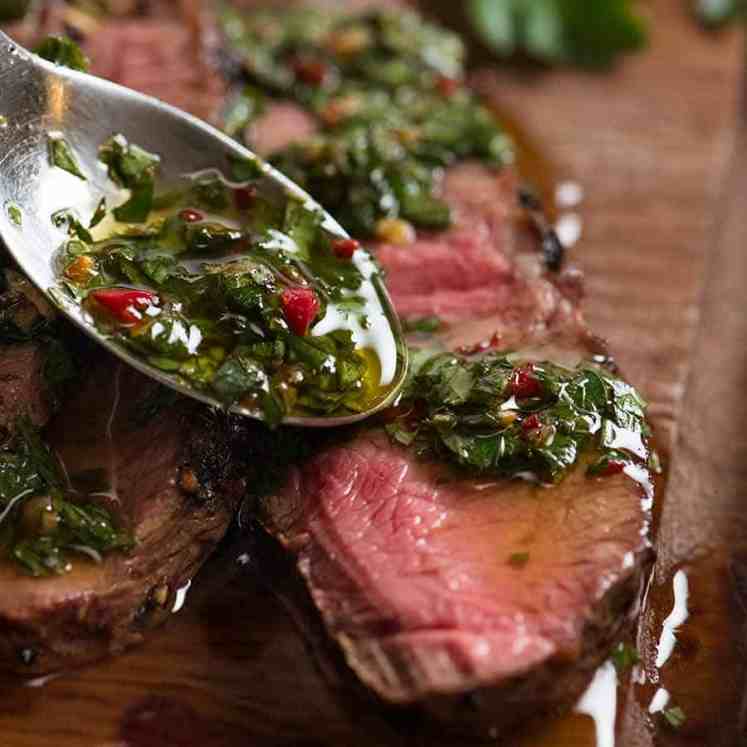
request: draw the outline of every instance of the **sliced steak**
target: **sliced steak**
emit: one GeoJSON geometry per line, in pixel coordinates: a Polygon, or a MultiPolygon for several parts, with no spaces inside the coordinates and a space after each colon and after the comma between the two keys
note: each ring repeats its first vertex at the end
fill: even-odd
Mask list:
{"type": "Polygon", "coordinates": [[[112,552],[99,565],[82,556],[65,575],[39,579],[26,577],[11,563],[0,565],[0,583],[7,591],[0,604],[0,668],[24,673],[45,672],[97,659],[141,641],[147,628],[165,619],[172,610],[177,590],[188,583],[223,535],[244,492],[244,475],[240,462],[231,460],[228,423],[203,408],[167,397],[163,407],[155,408],[164,390],[105,355],[76,397],[68,400],[48,428],[47,437],[64,464],[72,486],[109,508],[119,526],[133,533],[137,545],[129,554],[112,552]]]}
{"type": "Polygon", "coordinates": [[[438,721],[485,734],[578,694],[587,675],[609,652],[617,636],[630,624],[648,558],[647,521],[638,486],[624,477],[590,482],[580,466],[558,488],[548,489],[521,482],[455,479],[445,466],[420,462],[405,450],[392,446],[384,433],[371,430],[345,445],[330,449],[292,473],[288,486],[265,505],[265,526],[292,553],[328,631],[361,681],[386,703],[426,707],[438,721]],[[517,565],[511,559],[528,553],[527,562],[517,565]]]}
{"type": "MultiPolygon", "coordinates": [[[[445,465],[419,460],[413,452],[393,444],[375,424],[293,468],[285,485],[260,504],[260,517],[265,530],[286,550],[333,646],[366,689],[384,704],[425,712],[443,726],[495,738],[514,722],[559,703],[569,703],[579,695],[616,640],[633,623],[642,583],[651,561],[647,534],[651,516],[643,487],[624,476],[587,478],[583,460],[557,488],[541,487],[517,480],[466,479],[445,465]]],[[[542,237],[519,198],[519,179],[509,168],[497,173],[475,163],[464,163],[447,170],[442,190],[453,211],[454,225],[443,233],[419,232],[414,244],[374,246],[398,312],[405,318],[441,317],[438,343],[452,349],[483,343],[526,351],[527,356],[570,364],[604,351],[586,330],[577,303],[581,286],[576,272],[548,273],[542,237]]],[[[283,129],[285,139],[294,139],[292,124],[301,118],[286,112],[281,126],[276,117],[255,123],[255,138],[262,140],[262,127],[283,129]]]]}
{"type": "Polygon", "coordinates": [[[44,374],[46,359],[45,345],[34,339],[34,332],[52,318],[52,310],[31,283],[11,268],[0,268],[0,287],[4,288],[0,295],[0,444],[13,430],[20,417],[27,417],[35,425],[40,426],[46,423],[50,414],[51,397],[44,374]]]}
{"type": "MultiPolygon", "coordinates": [[[[0,585],[5,591],[0,597],[0,670],[40,673],[88,662],[141,641],[147,628],[169,616],[176,594],[193,576],[227,530],[243,492],[247,469],[229,449],[230,423],[205,409],[169,399],[161,409],[155,408],[164,391],[96,349],[80,368],[87,375],[51,422],[46,434],[64,463],[73,485],[88,495],[91,480],[104,480],[104,486],[89,496],[110,508],[118,524],[133,533],[137,543],[131,554],[109,553],[99,565],[81,556],[66,575],[40,579],[24,576],[13,563],[0,563],[0,585]]],[[[207,117],[220,102],[224,84],[219,75],[201,64],[200,47],[193,27],[171,14],[165,20],[161,8],[159,16],[104,22],[84,38],[96,73],[159,97],[207,117]]],[[[0,427],[10,426],[20,414],[28,414],[38,426],[49,419],[48,399],[43,384],[44,352],[34,341],[0,347],[0,427]]],[[[33,309],[17,293],[13,312],[18,323],[27,324],[33,309]]]]}

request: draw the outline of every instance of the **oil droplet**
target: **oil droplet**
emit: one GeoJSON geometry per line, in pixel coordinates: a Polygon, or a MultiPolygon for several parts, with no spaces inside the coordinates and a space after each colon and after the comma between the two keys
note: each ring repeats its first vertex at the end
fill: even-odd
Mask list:
{"type": "Polygon", "coordinates": [[[188,590],[190,589],[192,582],[191,580],[188,580],[185,585],[176,590],[176,594],[175,601],[172,609],[172,613],[176,613],[180,611],[183,607],[186,600],[188,590]]]}
{"type": "Polygon", "coordinates": [[[594,720],[595,726],[597,747],[615,747],[615,727],[617,704],[617,673],[612,661],[607,661],[597,670],[589,687],[579,700],[575,708],[576,712],[589,716],[594,720]]]}
{"type": "Polygon", "coordinates": [[[652,699],[648,709],[649,714],[654,714],[663,711],[667,706],[670,700],[670,694],[665,688],[659,688],[652,699]]]}
{"type": "Polygon", "coordinates": [[[584,195],[583,188],[579,183],[571,181],[563,181],[557,185],[555,193],[555,202],[559,208],[570,208],[575,207],[582,202],[584,195]]]}
{"type": "Polygon", "coordinates": [[[564,213],[558,219],[555,226],[556,235],[565,248],[569,248],[575,245],[581,238],[583,229],[581,217],[576,213],[564,213]]]}
{"type": "Polygon", "coordinates": [[[662,624],[662,631],[658,645],[655,665],[658,669],[664,666],[671,656],[676,644],[676,633],[678,628],[685,623],[689,616],[688,605],[689,587],[687,575],[682,569],[675,573],[673,580],[674,602],[672,611],[662,624]]]}
{"type": "Polygon", "coordinates": [[[7,117],[3,115],[0,115],[0,130],[7,129],[9,123],[7,117]]]}

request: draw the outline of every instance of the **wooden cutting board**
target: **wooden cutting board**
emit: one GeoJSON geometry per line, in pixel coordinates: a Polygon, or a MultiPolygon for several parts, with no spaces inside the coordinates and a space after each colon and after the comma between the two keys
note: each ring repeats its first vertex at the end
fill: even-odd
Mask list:
{"type": "MultiPolygon", "coordinates": [[[[629,59],[611,75],[595,76],[566,71],[532,74],[493,69],[478,74],[475,83],[518,121],[529,139],[541,145],[541,169],[583,187],[585,201],[567,211],[580,216],[584,233],[569,258],[586,272],[586,311],[592,327],[608,339],[626,373],[648,397],[662,447],[671,450],[688,371],[692,371],[683,428],[676,443],[672,487],[663,511],[656,586],[664,616],[671,607],[671,574],[704,532],[731,542],[736,525],[738,465],[746,463],[747,448],[729,408],[745,390],[744,337],[745,262],[736,262],[747,237],[740,200],[747,196],[747,180],[738,173],[737,137],[741,131],[742,41],[736,30],[713,37],[702,34],[684,13],[682,0],[654,0],[643,10],[652,20],[651,48],[629,59]],[[720,372],[735,389],[733,399],[712,400],[698,373],[705,360],[709,377],[720,372]],[[687,543],[681,544],[682,507],[688,507],[694,489],[709,495],[708,508],[688,513],[687,543]],[[694,425],[692,412],[718,411],[702,435],[694,425]],[[713,449],[727,433],[730,447],[713,460],[713,449]],[[705,326],[694,343],[701,307],[705,326]]],[[[45,682],[0,683],[0,745],[4,747],[117,745],[135,747],[211,745],[395,745],[421,742],[395,734],[364,706],[352,706],[326,686],[283,604],[235,561],[243,549],[238,540],[205,568],[193,585],[185,607],[144,646],[117,659],[45,682]]],[[[677,734],[660,737],[664,744],[729,745],[743,680],[735,668],[738,631],[730,621],[731,587],[742,583],[727,561],[713,567],[725,592],[708,598],[721,606],[709,612],[718,631],[719,658],[703,659],[714,676],[720,662],[732,662],[735,674],[726,688],[715,688],[717,677],[702,680],[724,729],[703,729],[685,743],[677,734]]],[[[594,747],[590,718],[572,715],[553,724],[533,725],[509,744],[594,747]]],[[[618,742],[626,747],[654,744],[646,726],[644,695],[632,688],[620,721],[626,730],[618,742]]],[[[649,649],[662,612],[647,607],[641,645],[649,649]]],[[[442,739],[423,743],[449,746],[442,739]]]]}

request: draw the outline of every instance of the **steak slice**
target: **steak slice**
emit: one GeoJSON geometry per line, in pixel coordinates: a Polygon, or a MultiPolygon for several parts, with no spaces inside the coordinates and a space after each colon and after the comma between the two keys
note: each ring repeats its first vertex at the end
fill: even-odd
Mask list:
{"type": "MultiPolygon", "coordinates": [[[[517,480],[469,479],[455,474],[447,465],[425,461],[390,441],[380,426],[372,425],[293,468],[284,486],[259,504],[261,525],[286,551],[330,641],[360,683],[382,704],[426,713],[438,726],[495,738],[515,722],[578,697],[617,639],[633,624],[642,585],[650,565],[650,493],[628,477],[588,478],[582,460],[559,486],[548,488],[517,480]]],[[[437,316],[443,324],[434,342],[448,349],[486,345],[523,351],[527,357],[571,364],[606,352],[585,327],[578,303],[580,284],[577,271],[547,272],[541,235],[520,200],[518,176],[509,168],[497,173],[475,163],[463,163],[448,169],[441,187],[455,217],[451,229],[438,233],[418,232],[415,242],[405,245],[374,245],[398,313],[407,320],[437,316]]],[[[294,139],[291,116],[279,122],[276,116],[254,124],[256,140],[262,141],[262,127],[283,129],[285,139],[294,139]]]]}
{"type": "Polygon", "coordinates": [[[245,489],[240,462],[231,460],[228,422],[202,408],[167,396],[160,409],[155,409],[165,390],[100,352],[101,362],[77,395],[67,401],[47,430],[48,439],[59,455],[72,487],[109,508],[118,526],[130,530],[137,543],[132,553],[108,553],[100,564],[81,556],[66,575],[43,578],[26,577],[11,563],[0,564],[0,585],[6,590],[0,602],[0,669],[24,673],[41,673],[94,660],[141,641],[147,628],[165,619],[173,609],[177,589],[184,588],[225,533],[245,489]]]}
{"type": "Polygon", "coordinates": [[[4,292],[0,293],[0,444],[12,433],[19,418],[26,416],[35,425],[40,426],[47,422],[50,413],[51,397],[44,374],[46,353],[43,345],[33,339],[35,328],[52,318],[52,310],[31,283],[12,269],[0,270],[0,283],[5,285],[4,292]]]}
{"type": "MultiPolygon", "coordinates": [[[[91,371],[73,396],[67,397],[45,433],[64,463],[74,487],[107,506],[118,525],[130,530],[138,543],[130,554],[110,553],[98,565],[81,556],[66,575],[40,579],[24,576],[13,563],[0,564],[0,670],[29,674],[42,673],[91,661],[141,641],[147,629],[170,615],[178,588],[183,588],[224,535],[243,494],[247,468],[230,450],[231,423],[203,408],[165,397],[162,390],[101,351],[93,351],[80,368],[91,371]]],[[[95,73],[163,98],[207,118],[221,101],[224,85],[219,75],[203,65],[195,27],[156,7],[151,17],[103,22],[86,37],[84,47],[92,59],[95,73]]],[[[44,425],[50,417],[49,399],[43,384],[44,351],[32,341],[0,347],[0,427],[10,428],[19,414],[28,414],[37,425],[44,425]]],[[[58,25],[57,8],[48,30],[58,25]]],[[[28,316],[28,304],[15,310],[28,316]]]]}
{"type": "Polygon", "coordinates": [[[625,477],[589,481],[581,464],[560,486],[550,489],[518,481],[456,479],[445,465],[420,462],[405,450],[391,445],[385,433],[373,429],[295,469],[285,489],[264,504],[264,525],[293,555],[330,636],[341,649],[350,668],[373,693],[388,704],[420,706],[448,726],[495,736],[495,730],[579,694],[587,676],[608,654],[614,641],[632,621],[649,553],[645,534],[649,517],[641,508],[641,489],[625,477]]]}

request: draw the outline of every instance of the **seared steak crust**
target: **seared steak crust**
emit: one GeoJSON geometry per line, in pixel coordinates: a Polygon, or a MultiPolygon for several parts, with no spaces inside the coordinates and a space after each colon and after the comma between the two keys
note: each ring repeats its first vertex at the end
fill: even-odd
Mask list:
{"type": "MultiPolygon", "coordinates": [[[[167,618],[173,607],[176,591],[190,580],[224,535],[243,496],[247,470],[240,456],[232,451],[232,427],[228,419],[173,397],[96,349],[81,364],[81,377],[45,432],[65,464],[72,480],[103,472],[106,486],[96,498],[109,507],[118,523],[133,532],[137,545],[130,554],[111,553],[99,565],[81,557],[64,576],[38,579],[25,577],[11,562],[0,564],[0,670],[38,674],[91,661],[141,641],[147,628],[167,618]]],[[[203,66],[197,27],[174,15],[173,8],[166,14],[162,8],[138,18],[106,21],[83,40],[95,73],[163,98],[206,118],[212,115],[222,99],[223,83],[217,72],[203,66]]],[[[44,376],[45,355],[44,346],[32,341],[0,346],[0,437],[8,434],[20,416],[28,416],[37,426],[44,426],[53,414],[44,376]]],[[[39,314],[26,281],[10,271],[14,281],[0,299],[0,312],[11,311],[19,326],[31,324],[39,314]]],[[[49,31],[59,30],[63,8],[55,8],[49,20],[49,31]]]]}
{"type": "Polygon", "coordinates": [[[244,493],[244,468],[238,460],[230,459],[228,420],[185,402],[170,401],[157,410],[154,404],[163,394],[158,387],[106,356],[75,398],[69,398],[47,429],[48,438],[63,462],[73,486],[93,490],[92,496],[110,509],[119,524],[132,532],[137,544],[131,553],[110,553],[100,565],[83,558],[72,563],[72,570],[62,576],[40,579],[24,577],[10,562],[0,566],[0,583],[7,591],[0,604],[0,668],[21,673],[42,673],[91,661],[141,641],[147,629],[169,617],[178,589],[188,584],[225,532],[244,493]]]}

